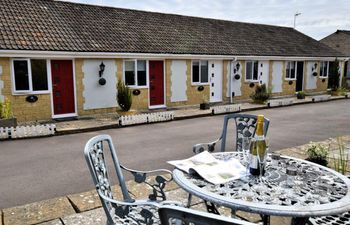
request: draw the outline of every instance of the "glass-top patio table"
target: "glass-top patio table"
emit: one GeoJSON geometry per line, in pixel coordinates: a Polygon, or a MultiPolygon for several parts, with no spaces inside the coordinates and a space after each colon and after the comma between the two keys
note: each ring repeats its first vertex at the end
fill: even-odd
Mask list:
{"type": "MultiPolygon", "coordinates": [[[[292,224],[304,225],[309,217],[314,217],[338,214],[345,212],[350,211],[350,180],[346,177],[328,168],[303,160],[285,156],[281,156],[279,160],[274,162],[268,156],[265,176],[264,176],[261,182],[257,177],[251,175],[224,184],[214,185],[197,176],[190,175],[178,169],[174,170],[173,175],[175,182],[186,191],[196,196],[212,203],[230,208],[233,210],[240,210],[265,215],[264,223],[269,224],[269,215],[293,217],[292,224]],[[293,168],[297,175],[293,176],[287,175],[286,168],[293,168]]],[[[221,160],[228,160],[233,157],[239,159],[244,166],[247,162],[241,152],[222,152],[220,153],[213,153],[214,157],[221,160]]]]}

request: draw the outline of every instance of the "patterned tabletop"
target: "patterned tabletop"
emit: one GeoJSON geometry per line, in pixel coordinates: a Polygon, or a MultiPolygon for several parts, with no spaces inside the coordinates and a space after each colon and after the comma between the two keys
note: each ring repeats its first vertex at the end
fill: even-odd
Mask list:
{"type": "MultiPolygon", "coordinates": [[[[307,217],[339,214],[350,210],[350,180],[344,176],[328,168],[304,160],[283,156],[277,160],[273,160],[269,157],[267,158],[266,171],[265,175],[260,181],[259,177],[249,175],[225,184],[215,185],[207,182],[199,177],[195,177],[176,169],[174,171],[174,180],[185,190],[201,198],[220,205],[235,209],[268,215],[273,215],[297,217],[307,217]],[[296,175],[287,175],[286,168],[296,171],[296,175]]],[[[246,160],[242,152],[223,152],[213,154],[217,159],[224,160],[228,160],[233,157],[239,159],[243,165],[246,165],[246,160]]]]}

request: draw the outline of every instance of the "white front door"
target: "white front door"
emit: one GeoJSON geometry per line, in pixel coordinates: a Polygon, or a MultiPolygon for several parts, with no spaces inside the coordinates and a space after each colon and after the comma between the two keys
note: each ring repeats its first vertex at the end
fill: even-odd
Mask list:
{"type": "Polygon", "coordinates": [[[222,87],[223,67],[223,62],[221,61],[209,61],[209,66],[208,64],[209,70],[208,68],[209,73],[210,89],[210,102],[221,102],[222,100],[222,87]]]}

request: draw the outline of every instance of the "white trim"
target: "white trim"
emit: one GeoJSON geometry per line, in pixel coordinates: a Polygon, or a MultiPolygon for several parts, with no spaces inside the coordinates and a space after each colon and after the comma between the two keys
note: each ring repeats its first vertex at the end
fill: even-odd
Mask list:
{"type": "MultiPolygon", "coordinates": [[[[28,95],[45,94],[49,94],[50,92],[48,74],[48,69],[47,67],[46,77],[48,85],[48,89],[46,90],[41,90],[37,91],[33,90],[32,72],[31,63],[31,58],[12,58],[10,61],[11,67],[10,65],[11,71],[10,70],[11,76],[11,80],[12,86],[11,84],[12,95],[16,96],[23,95],[28,95]],[[16,90],[15,84],[15,76],[14,61],[27,61],[28,79],[29,83],[28,81],[29,89],[27,90],[16,90]]],[[[46,67],[48,59],[44,58],[34,58],[37,60],[45,60],[46,62],[46,67]]]]}
{"type": "Polygon", "coordinates": [[[76,84],[75,65],[75,59],[70,59],[64,58],[66,59],[61,58],[63,59],[47,59],[48,62],[49,60],[50,68],[48,74],[50,74],[50,79],[49,90],[51,90],[51,109],[52,117],[53,119],[69,117],[74,117],[78,115],[77,102],[77,93],[76,84]],[[53,90],[52,85],[52,78],[51,61],[53,60],[71,60],[72,62],[72,66],[73,84],[74,104],[75,109],[73,110],[75,111],[74,113],[62,114],[55,115],[54,110],[53,90]]]}
{"type": "Polygon", "coordinates": [[[166,105],[165,104],[161,105],[149,106],[149,109],[157,109],[166,108],[166,105]]]}
{"type": "Polygon", "coordinates": [[[325,79],[329,77],[329,68],[330,70],[329,65],[329,61],[321,61],[319,62],[320,66],[320,72],[318,77],[320,78],[318,79],[325,79]],[[327,63],[327,69],[326,73],[327,72],[326,76],[322,75],[324,76],[321,76],[321,70],[323,70],[323,64],[326,63],[327,63]]]}
{"type": "Polygon", "coordinates": [[[52,115],[53,120],[54,119],[64,118],[71,117],[75,117],[78,115],[75,113],[68,113],[70,114],[66,114],[52,115]]]}
{"type": "Polygon", "coordinates": [[[147,76],[149,76],[149,61],[162,61],[163,63],[163,104],[159,105],[155,105],[151,106],[150,103],[150,94],[151,90],[149,87],[148,92],[148,107],[149,109],[153,109],[166,108],[166,72],[165,63],[165,59],[161,59],[163,60],[147,60],[147,76]]]}
{"type": "Polygon", "coordinates": [[[191,82],[191,86],[199,86],[210,85],[210,82],[209,77],[210,79],[209,72],[209,60],[193,59],[191,61],[191,78],[190,76],[191,82]],[[200,81],[201,79],[201,61],[207,61],[208,81],[209,82],[202,82],[200,81]],[[199,68],[199,82],[193,82],[193,63],[194,61],[198,61],[199,65],[198,63],[199,68]]]}
{"type": "MultiPolygon", "coordinates": [[[[294,74],[294,78],[287,77],[287,72],[285,75],[285,80],[288,81],[296,81],[297,79],[297,62],[299,61],[286,61],[285,64],[285,71],[286,71],[288,63],[294,62],[295,63],[294,74]]],[[[291,72],[291,68],[289,68],[289,72],[291,72]]],[[[289,73],[288,74],[289,76],[289,73]]]]}
{"type": "Polygon", "coordinates": [[[258,70],[257,73],[257,78],[255,81],[254,76],[254,65],[256,61],[258,65],[258,68],[259,68],[259,62],[260,61],[254,60],[248,60],[246,61],[245,62],[245,75],[244,73],[245,78],[245,82],[250,83],[258,83],[259,81],[259,69],[258,70]],[[247,64],[248,62],[252,62],[252,73],[251,75],[252,79],[247,79],[247,64]]]}
{"type": "MultiPolygon", "coordinates": [[[[306,61],[314,61],[318,60],[329,61],[334,61],[337,57],[305,57],[283,56],[257,56],[251,55],[247,56],[231,55],[212,55],[190,54],[171,54],[163,53],[159,54],[151,53],[122,53],[114,52],[116,53],[104,52],[80,52],[58,51],[44,51],[22,50],[0,50],[0,57],[29,57],[33,58],[37,57],[42,58],[44,57],[52,59],[59,58],[99,58],[128,58],[132,59],[137,58],[160,59],[168,58],[171,59],[202,59],[208,60],[212,59],[243,60],[286,60],[297,61],[301,60],[306,61]]],[[[346,57],[338,57],[338,61],[339,60],[346,60],[346,57]]]]}
{"type": "Polygon", "coordinates": [[[125,84],[125,62],[130,61],[134,61],[134,73],[135,85],[128,85],[124,84],[127,86],[131,89],[145,89],[149,88],[149,84],[148,71],[148,60],[144,59],[125,59],[127,60],[123,60],[123,80],[125,84]],[[138,69],[137,68],[137,62],[139,61],[145,61],[146,63],[146,85],[139,86],[138,84],[137,73],[138,69]]]}

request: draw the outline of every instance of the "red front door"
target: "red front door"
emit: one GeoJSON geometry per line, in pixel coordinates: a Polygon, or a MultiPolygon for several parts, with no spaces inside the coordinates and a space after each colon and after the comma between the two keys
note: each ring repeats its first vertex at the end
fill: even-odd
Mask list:
{"type": "Polygon", "coordinates": [[[71,60],[51,60],[52,85],[53,97],[54,115],[69,114],[75,113],[74,92],[73,69],[71,60]]]}
{"type": "Polygon", "coordinates": [[[150,106],[164,105],[164,74],[163,61],[149,61],[149,66],[150,86],[150,106]]]}

